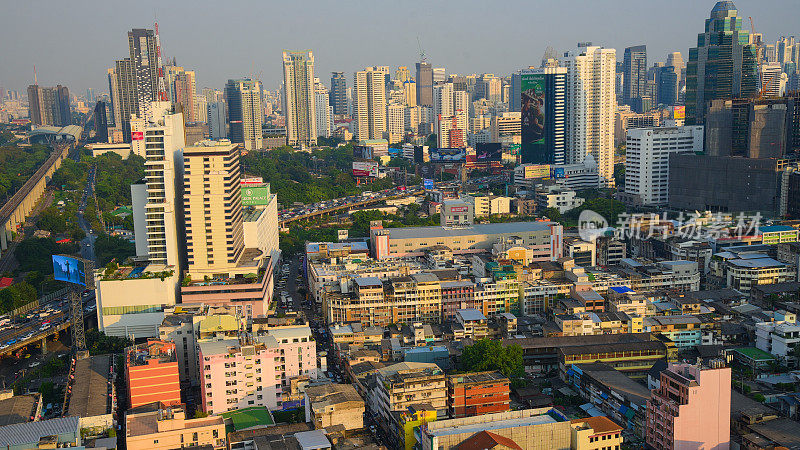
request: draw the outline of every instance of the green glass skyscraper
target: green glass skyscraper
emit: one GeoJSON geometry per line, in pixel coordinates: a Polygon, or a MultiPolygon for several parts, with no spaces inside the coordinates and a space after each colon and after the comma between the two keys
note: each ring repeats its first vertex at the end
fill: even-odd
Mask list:
{"type": "Polygon", "coordinates": [[[719,1],[713,8],[709,19],[705,20],[705,32],[698,35],[697,47],[690,49],[686,73],[686,124],[704,125],[705,107],[710,100],[754,97],[758,91],[757,51],[754,45],[749,44],[749,32],[742,28],[742,21],[732,1],[719,1]]]}

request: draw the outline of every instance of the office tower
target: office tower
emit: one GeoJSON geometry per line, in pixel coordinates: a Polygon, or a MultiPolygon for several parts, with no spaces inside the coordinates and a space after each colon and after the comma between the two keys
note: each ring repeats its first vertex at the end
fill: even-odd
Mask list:
{"type": "Polygon", "coordinates": [[[433,70],[430,63],[423,61],[416,64],[417,101],[417,105],[431,107],[433,106],[433,70]]]}
{"type": "Polygon", "coordinates": [[[207,107],[208,101],[206,96],[201,94],[195,94],[194,99],[194,116],[192,121],[198,123],[206,123],[207,119],[207,107]]]}
{"type": "Polygon", "coordinates": [[[181,71],[175,75],[174,82],[174,86],[175,98],[174,102],[176,110],[184,112],[184,118],[187,123],[196,121],[197,116],[195,110],[196,80],[194,71],[181,71]]]}
{"type": "Polygon", "coordinates": [[[386,107],[385,76],[386,72],[379,67],[368,67],[361,71],[356,72],[354,78],[355,115],[356,135],[356,140],[382,139],[386,128],[386,107]]]}
{"type": "Polygon", "coordinates": [[[442,83],[446,81],[446,72],[445,68],[441,67],[436,67],[432,69],[432,80],[434,85],[438,83],[442,83]]]}
{"type": "Polygon", "coordinates": [[[554,164],[564,164],[565,160],[566,136],[566,89],[567,67],[554,67],[539,69],[526,69],[517,74],[520,97],[519,101],[521,114],[521,158],[523,163],[554,164]]]}
{"type": "Polygon", "coordinates": [[[777,62],[781,64],[782,67],[790,63],[795,63],[795,65],[799,63],[798,58],[798,51],[800,51],[800,44],[797,43],[794,36],[784,37],[786,36],[782,36],[777,40],[776,47],[777,62]]]}
{"type": "Polygon", "coordinates": [[[239,159],[240,153],[240,145],[226,141],[203,141],[198,146],[186,147],[183,151],[184,174],[183,181],[183,203],[186,231],[188,273],[194,278],[200,279],[204,276],[219,273],[224,273],[237,266],[244,249],[242,203],[240,186],[241,170],[239,159]]]}
{"type": "Polygon", "coordinates": [[[500,79],[492,74],[483,74],[477,79],[475,86],[474,99],[486,99],[492,102],[501,102],[502,87],[502,83],[500,79]]]}
{"type": "Polygon", "coordinates": [[[328,89],[322,84],[319,78],[315,78],[314,81],[316,123],[318,132],[316,133],[320,136],[327,138],[331,136],[331,109],[328,89]]]}
{"type": "Polygon", "coordinates": [[[109,135],[108,131],[109,127],[108,119],[110,110],[110,106],[108,102],[104,101],[98,101],[95,103],[93,119],[94,123],[95,138],[97,142],[105,143],[109,141],[109,135]]]}
{"type": "Polygon", "coordinates": [[[403,82],[404,104],[409,107],[413,107],[417,106],[417,86],[415,80],[408,80],[403,82]]]}
{"type": "Polygon", "coordinates": [[[627,130],[625,173],[625,193],[633,197],[632,202],[639,205],[656,206],[664,206],[668,204],[668,191],[669,183],[668,172],[670,155],[676,153],[697,153],[703,151],[704,130],[702,126],[686,126],[684,127],[668,127],[660,128],[656,127],[631,129],[627,130]]]}
{"type": "Polygon", "coordinates": [[[676,105],[678,102],[680,77],[678,68],[672,66],[658,67],[658,74],[656,78],[657,82],[657,91],[656,96],[658,104],[662,104],[668,106],[676,105]]]}
{"type": "Polygon", "coordinates": [[[307,147],[316,146],[318,134],[316,120],[316,107],[314,97],[314,57],[312,51],[293,52],[283,51],[284,80],[284,97],[283,108],[287,137],[287,144],[294,147],[307,147]]]}
{"type": "Polygon", "coordinates": [[[397,80],[401,83],[405,83],[407,81],[411,80],[411,76],[408,67],[404,66],[399,66],[396,72],[395,76],[397,80]]]}
{"type": "Polygon", "coordinates": [[[572,164],[581,163],[588,154],[592,154],[597,164],[602,186],[613,187],[614,127],[616,104],[613,88],[614,84],[616,61],[616,50],[593,46],[582,46],[565,54],[565,65],[567,69],[567,106],[566,110],[567,120],[566,162],[572,164]]]}
{"type": "Polygon", "coordinates": [[[117,128],[121,129],[122,123],[122,113],[119,94],[117,95],[120,91],[117,84],[118,78],[116,68],[107,69],[107,76],[109,88],[111,109],[112,113],[109,118],[109,124],[117,128]]]}
{"type": "Polygon", "coordinates": [[[728,449],[730,445],[731,385],[731,369],[726,367],[723,361],[713,360],[708,367],[698,365],[670,363],[668,367],[661,372],[658,385],[647,402],[645,435],[647,445],[659,450],[691,448],[728,449]]]}
{"type": "Polygon", "coordinates": [[[343,72],[332,72],[331,81],[330,104],[333,108],[333,115],[348,115],[348,98],[347,93],[346,78],[343,72]]]}
{"type": "Polygon", "coordinates": [[[222,102],[224,101],[224,95],[222,91],[217,89],[209,88],[202,88],[202,94],[207,98],[207,103],[222,102]]]}
{"type": "Polygon", "coordinates": [[[207,121],[210,138],[216,140],[227,138],[226,119],[226,102],[219,101],[207,103],[207,121]]]}
{"type": "Polygon", "coordinates": [[[226,90],[229,130],[228,134],[232,142],[244,144],[245,150],[255,150],[263,148],[262,124],[263,120],[261,97],[261,82],[247,78],[234,80],[229,80],[226,86],[226,90]]]}
{"type": "Polygon", "coordinates": [[[759,67],[759,92],[764,93],[761,95],[768,97],[778,97],[783,95],[786,83],[786,81],[783,77],[784,73],[783,72],[781,63],[775,63],[761,64],[759,67]]]}
{"type": "Polygon", "coordinates": [[[640,98],[646,95],[647,73],[647,61],[646,46],[641,45],[637,46],[625,48],[623,64],[623,103],[630,106],[636,111],[642,113],[640,98]]]}
{"type": "Polygon", "coordinates": [[[433,91],[434,102],[433,111],[439,148],[465,147],[469,123],[469,116],[470,96],[468,91],[455,91],[453,83],[444,83],[434,86],[433,91]]]}
{"type": "MultiPolygon", "coordinates": [[[[93,88],[87,88],[86,97],[87,104],[88,103],[94,103],[96,100],[93,88]]],[[[0,96],[0,101],[2,100],[2,96],[0,96]]],[[[1,87],[0,90],[2,89],[1,87]]]]}
{"type": "MultiPolygon", "coordinates": [[[[131,150],[133,154],[145,155],[145,174],[146,190],[143,194],[144,198],[134,195],[133,204],[143,202],[143,211],[134,211],[134,223],[142,223],[146,231],[147,255],[151,263],[179,267],[181,259],[179,251],[180,236],[178,230],[182,228],[181,222],[180,200],[183,166],[182,151],[185,146],[184,119],[181,113],[170,114],[171,104],[167,102],[153,102],[149,109],[152,113],[147,117],[131,119],[131,150]]],[[[142,230],[136,230],[137,237],[142,236],[142,230]]],[[[136,193],[132,186],[132,195],[136,193]]]]}
{"type": "Polygon", "coordinates": [[[38,126],[65,126],[71,124],[70,94],[67,87],[59,85],[55,87],[42,87],[35,84],[29,86],[27,90],[29,106],[29,113],[32,124],[38,126]]]}
{"type": "Polygon", "coordinates": [[[758,91],[758,66],[756,46],[749,43],[749,32],[742,28],[742,18],[737,15],[737,11],[732,1],[718,1],[711,12],[710,18],[705,20],[705,32],[698,34],[698,46],[690,49],[686,73],[686,123],[692,125],[703,125],[705,116],[705,108],[709,101],[717,99],[728,99],[755,96],[758,91]]]}
{"type": "Polygon", "coordinates": [[[685,82],[685,64],[681,52],[671,52],[667,57],[666,66],[670,66],[675,68],[678,74],[679,78],[679,87],[683,86],[685,82]]]}
{"type": "Polygon", "coordinates": [[[165,80],[167,88],[167,94],[169,99],[173,104],[177,103],[177,99],[175,87],[175,81],[178,75],[185,71],[184,67],[175,65],[168,65],[164,67],[164,72],[165,80]]]}
{"type": "Polygon", "coordinates": [[[158,100],[167,100],[159,98],[159,76],[160,56],[157,50],[156,34],[153,30],[145,29],[134,29],[128,33],[130,57],[133,64],[134,77],[136,81],[136,96],[139,107],[139,113],[146,113],[151,102],[158,100]]]}

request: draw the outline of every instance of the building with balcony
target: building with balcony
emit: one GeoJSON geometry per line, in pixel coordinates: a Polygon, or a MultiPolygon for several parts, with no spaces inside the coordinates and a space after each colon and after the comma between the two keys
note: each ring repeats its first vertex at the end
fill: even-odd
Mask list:
{"type": "Polygon", "coordinates": [[[176,405],[168,406],[157,403],[153,403],[129,410],[125,415],[126,444],[128,449],[135,450],[154,450],[182,448],[207,448],[223,450],[227,448],[227,444],[224,419],[218,416],[212,416],[187,420],[184,405],[176,405]]]}

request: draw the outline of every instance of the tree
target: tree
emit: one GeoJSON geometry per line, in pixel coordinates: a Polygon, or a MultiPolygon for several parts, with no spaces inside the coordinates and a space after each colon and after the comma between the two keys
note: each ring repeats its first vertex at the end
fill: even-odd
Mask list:
{"type": "Polygon", "coordinates": [[[20,270],[24,272],[33,271],[37,271],[43,274],[53,274],[52,255],[57,254],[68,254],[77,252],[78,248],[77,244],[72,243],[68,244],[58,244],[53,238],[32,238],[21,241],[14,251],[14,255],[20,266],[20,270]]]}
{"type": "Polygon", "coordinates": [[[497,370],[510,379],[519,379],[525,376],[522,349],[519,345],[512,345],[504,346],[499,340],[481,339],[472,345],[465,347],[462,353],[461,360],[462,370],[474,372],[497,370]]]}
{"type": "Polygon", "coordinates": [[[101,233],[95,241],[95,252],[100,264],[104,266],[114,259],[118,262],[122,262],[129,257],[134,256],[136,252],[134,244],[122,238],[101,233]]]}

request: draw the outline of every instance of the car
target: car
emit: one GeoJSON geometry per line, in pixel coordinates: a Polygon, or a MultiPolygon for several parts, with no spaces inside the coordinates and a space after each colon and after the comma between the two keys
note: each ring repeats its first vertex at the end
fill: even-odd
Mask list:
{"type": "Polygon", "coordinates": [[[41,365],[41,362],[37,361],[33,361],[29,366],[31,368],[37,367],[37,366],[41,365]]]}

